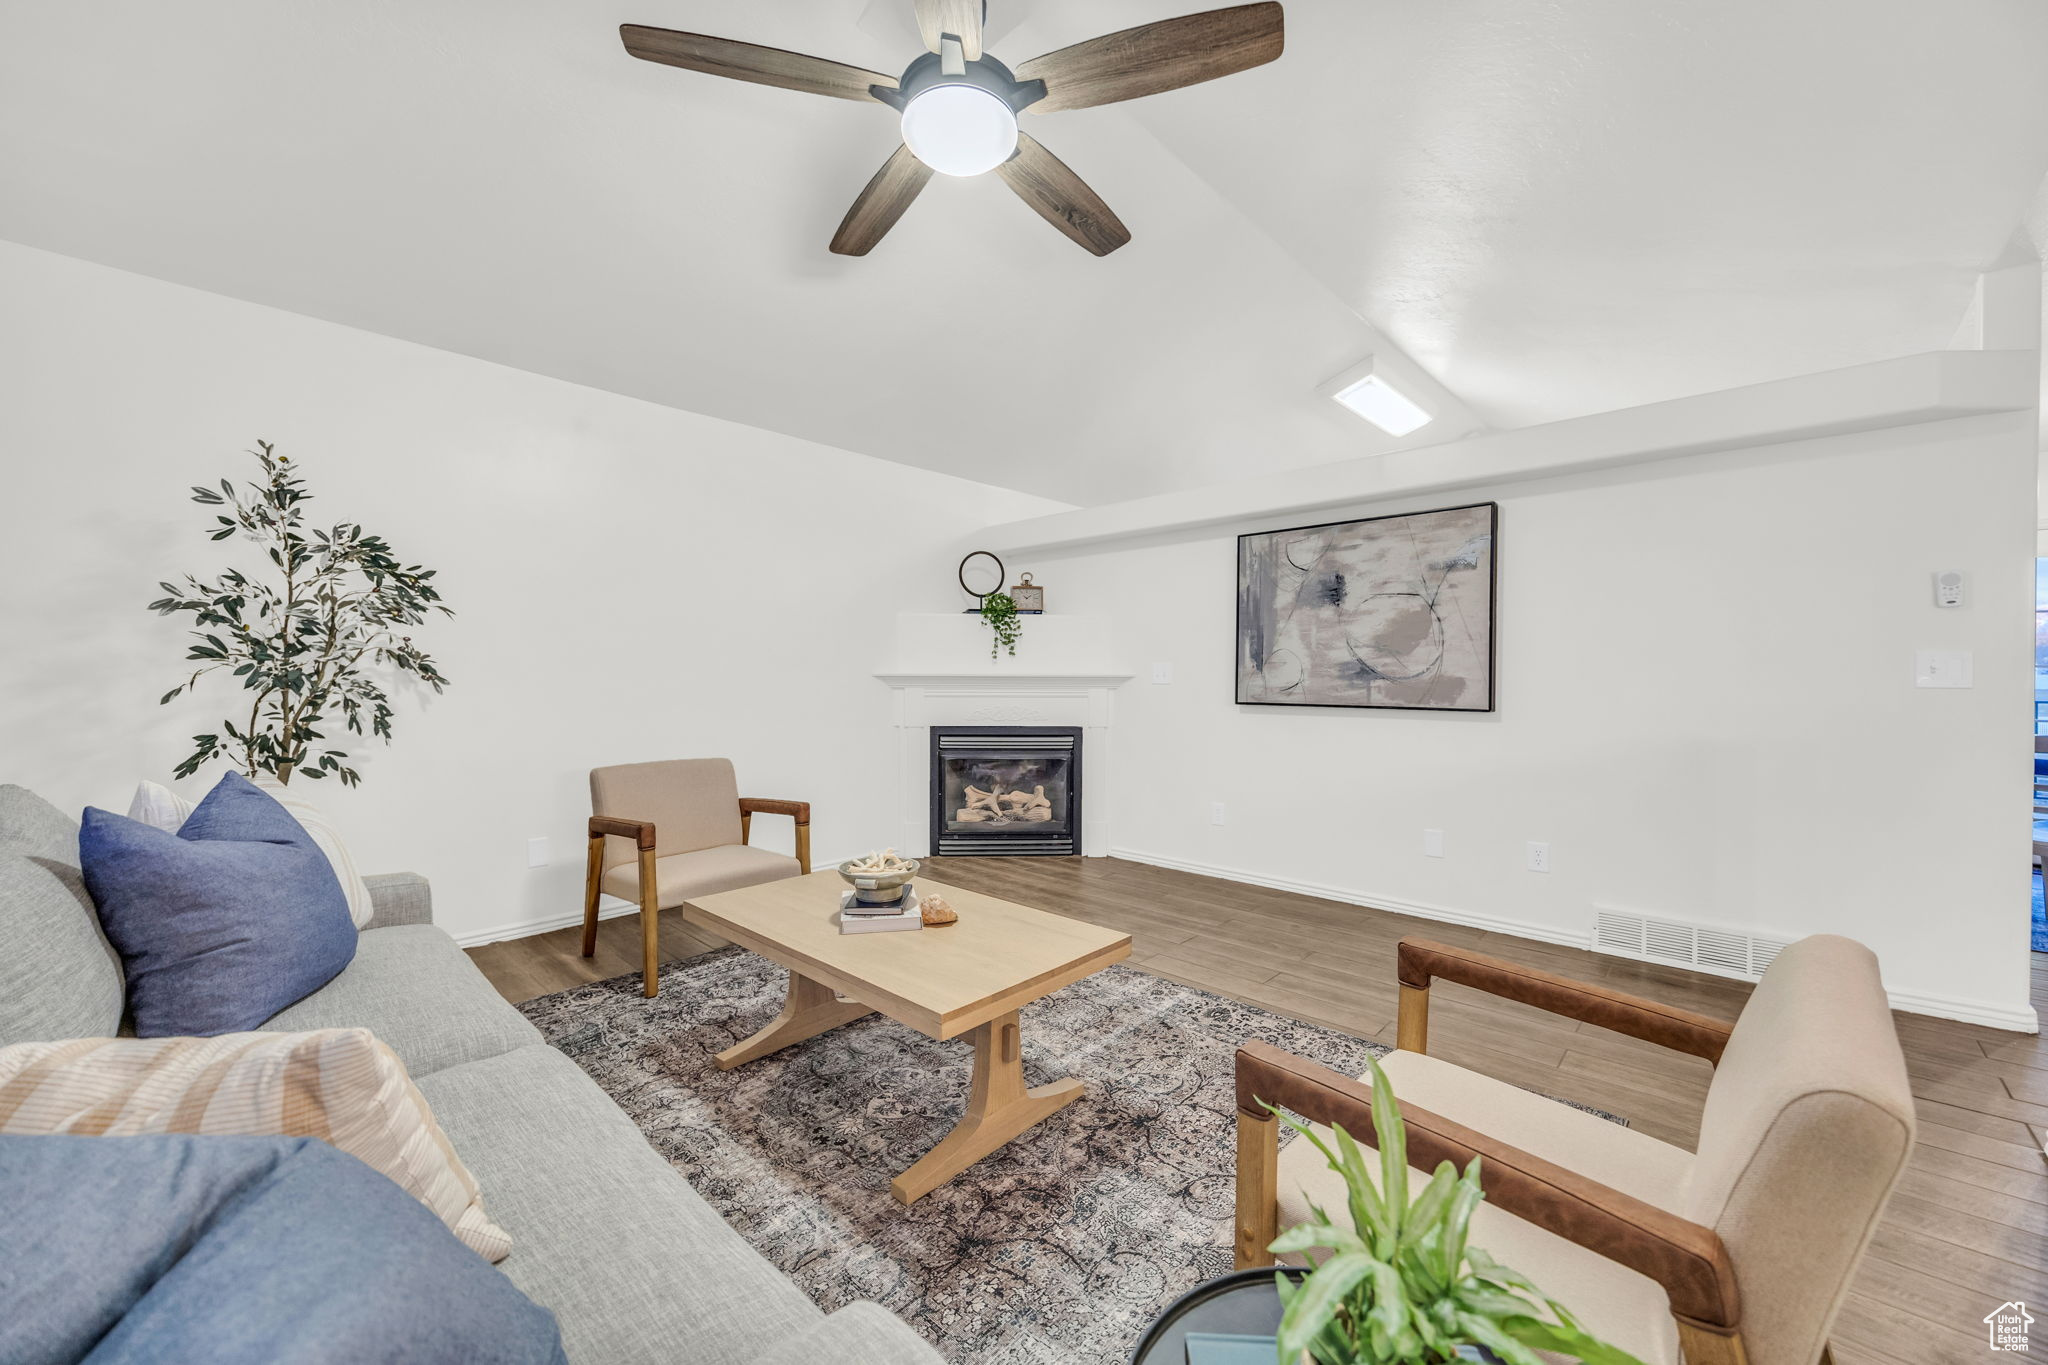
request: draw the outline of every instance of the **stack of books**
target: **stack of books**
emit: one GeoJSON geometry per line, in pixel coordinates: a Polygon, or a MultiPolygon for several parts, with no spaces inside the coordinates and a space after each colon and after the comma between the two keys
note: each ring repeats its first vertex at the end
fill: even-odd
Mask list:
{"type": "Polygon", "coordinates": [[[854,892],[849,891],[842,896],[838,915],[839,929],[842,934],[918,930],[923,927],[922,914],[914,887],[906,885],[900,900],[892,903],[874,904],[859,901],[854,892]]]}

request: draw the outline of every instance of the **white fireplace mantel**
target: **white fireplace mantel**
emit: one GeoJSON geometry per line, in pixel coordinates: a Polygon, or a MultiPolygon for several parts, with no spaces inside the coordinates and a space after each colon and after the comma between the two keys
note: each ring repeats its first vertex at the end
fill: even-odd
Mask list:
{"type": "Polygon", "coordinates": [[[1115,691],[1134,675],[1109,663],[1105,618],[1048,616],[1025,617],[1018,659],[989,660],[989,636],[977,615],[900,614],[893,660],[874,675],[893,690],[893,722],[898,734],[897,849],[916,857],[930,854],[930,730],[934,725],[1068,725],[1083,730],[1081,851],[1084,856],[1105,856],[1110,846],[1109,812],[1117,774],[1113,728],[1115,691]]]}

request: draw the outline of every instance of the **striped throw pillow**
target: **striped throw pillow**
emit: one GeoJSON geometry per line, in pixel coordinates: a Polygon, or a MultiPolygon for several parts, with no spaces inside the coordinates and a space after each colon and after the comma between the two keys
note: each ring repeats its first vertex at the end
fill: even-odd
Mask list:
{"type": "Polygon", "coordinates": [[[210,1037],[97,1038],[0,1046],[0,1135],[116,1135],[161,1134],[315,1137],[380,1171],[428,1207],[460,1240],[494,1263],[509,1253],[510,1237],[486,1216],[477,1184],[454,1150],[398,1058],[366,1029],[330,1029],[299,1033],[243,1032],[210,1037]]]}

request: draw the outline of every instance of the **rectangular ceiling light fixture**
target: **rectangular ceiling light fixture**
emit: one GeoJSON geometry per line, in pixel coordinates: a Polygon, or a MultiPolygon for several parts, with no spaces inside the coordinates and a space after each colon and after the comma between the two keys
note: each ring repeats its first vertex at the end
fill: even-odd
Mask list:
{"type": "Polygon", "coordinates": [[[1417,430],[1432,420],[1433,415],[1374,371],[1369,359],[1365,364],[1350,371],[1335,381],[1329,390],[1330,396],[1338,403],[1391,435],[1404,436],[1417,430]]]}

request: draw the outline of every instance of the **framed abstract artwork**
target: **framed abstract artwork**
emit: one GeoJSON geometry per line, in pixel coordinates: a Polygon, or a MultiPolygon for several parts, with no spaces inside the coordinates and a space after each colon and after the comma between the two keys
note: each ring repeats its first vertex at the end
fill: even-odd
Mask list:
{"type": "Polygon", "coordinates": [[[1382,708],[1482,712],[1494,710],[1497,504],[1482,504],[1241,535],[1238,539],[1235,699],[1240,704],[1382,708]]]}

